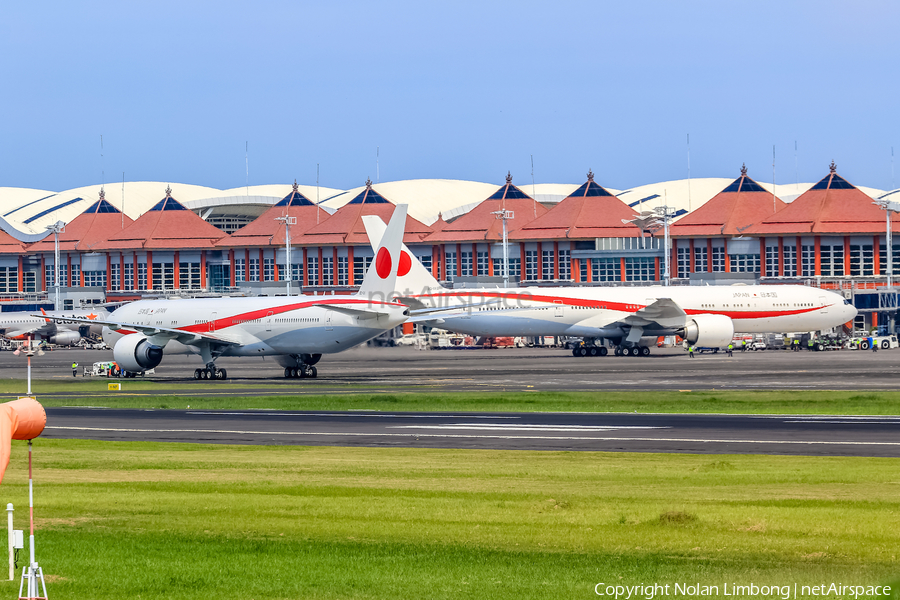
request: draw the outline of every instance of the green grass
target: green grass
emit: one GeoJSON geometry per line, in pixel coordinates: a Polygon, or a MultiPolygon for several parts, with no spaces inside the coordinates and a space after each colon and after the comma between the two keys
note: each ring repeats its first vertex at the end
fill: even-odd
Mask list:
{"type": "MultiPolygon", "coordinates": [[[[319,598],[589,598],[596,583],[798,584],[839,582],[870,585],[900,581],[900,459],[700,455],[230,446],[37,440],[34,453],[38,559],[48,574],[51,598],[319,598]]],[[[27,528],[26,445],[15,441],[1,501],[16,503],[17,527],[27,528]]],[[[14,595],[17,583],[0,583],[0,594],[14,595]]]]}
{"type": "MultiPolygon", "coordinates": [[[[33,391],[44,406],[102,406],[120,408],[223,409],[350,410],[503,412],[595,412],[793,414],[900,415],[900,391],[720,391],[716,390],[553,392],[441,392],[418,388],[381,393],[349,386],[325,393],[314,384],[302,384],[303,394],[297,394],[297,386],[265,383],[253,385],[261,396],[246,396],[236,390],[246,390],[247,384],[216,383],[213,387],[194,384],[123,380],[121,392],[108,391],[106,379],[100,381],[78,380],[73,382],[41,381],[33,383],[33,391]]],[[[26,386],[17,380],[0,380],[0,401],[15,399],[26,386]]]]}

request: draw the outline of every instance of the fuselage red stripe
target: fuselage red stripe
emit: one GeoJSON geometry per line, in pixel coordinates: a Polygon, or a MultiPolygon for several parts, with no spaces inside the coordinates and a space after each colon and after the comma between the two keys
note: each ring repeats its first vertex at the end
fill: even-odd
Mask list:
{"type": "MultiPolygon", "coordinates": [[[[646,305],[590,299],[584,299],[555,296],[497,292],[468,292],[461,290],[457,293],[448,293],[426,294],[411,296],[418,299],[429,298],[468,297],[495,298],[510,300],[541,302],[553,306],[574,306],[608,310],[631,313],[635,313],[647,307],[646,305]]],[[[830,305],[817,306],[780,310],[756,311],[684,309],[687,315],[711,314],[728,316],[733,319],[752,319],[782,317],[809,313],[826,308],[830,305]]]]}

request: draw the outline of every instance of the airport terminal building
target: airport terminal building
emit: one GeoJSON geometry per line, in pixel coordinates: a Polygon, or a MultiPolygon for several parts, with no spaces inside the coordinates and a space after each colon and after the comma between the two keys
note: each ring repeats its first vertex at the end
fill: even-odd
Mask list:
{"type": "Polygon", "coordinates": [[[888,213],[873,200],[893,197],[883,191],[858,188],[839,175],[833,162],[826,176],[805,189],[759,184],[742,168],[739,178],[667,182],[626,190],[609,190],[594,181],[593,172],[582,185],[545,184],[517,187],[509,174],[501,186],[465,181],[421,180],[372,184],[348,191],[300,186],[271,185],[222,191],[187,185],[170,186],[149,182],[123,183],[121,191],[95,186],[60,193],[0,187],[5,212],[0,217],[0,301],[0,307],[10,310],[22,302],[52,302],[58,272],[62,309],[92,303],[168,295],[284,295],[289,277],[295,292],[348,294],[357,288],[373,256],[361,218],[376,214],[387,223],[397,203],[409,204],[404,242],[436,278],[453,287],[502,282],[505,228],[510,285],[646,285],[664,281],[668,262],[672,285],[717,285],[741,283],[797,283],[842,291],[861,310],[855,327],[893,326],[897,303],[893,277],[900,272],[900,243],[887,242],[888,213]]]}

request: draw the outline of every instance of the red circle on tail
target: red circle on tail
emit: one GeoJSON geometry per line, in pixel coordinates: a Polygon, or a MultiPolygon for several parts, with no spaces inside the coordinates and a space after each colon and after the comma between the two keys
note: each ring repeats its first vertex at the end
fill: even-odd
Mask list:
{"type": "Polygon", "coordinates": [[[404,276],[409,273],[412,265],[411,259],[409,255],[406,251],[401,251],[398,268],[398,276],[404,276]]]}
{"type": "Polygon", "coordinates": [[[392,261],[390,253],[386,248],[382,247],[378,252],[375,263],[376,272],[381,279],[385,279],[390,275],[392,266],[392,261]]]}

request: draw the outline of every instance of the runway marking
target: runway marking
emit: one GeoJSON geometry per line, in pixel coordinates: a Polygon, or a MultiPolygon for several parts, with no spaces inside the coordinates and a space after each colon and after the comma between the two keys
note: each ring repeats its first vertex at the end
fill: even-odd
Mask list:
{"type": "Polygon", "coordinates": [[[596,431],[630,430],[645,429],[671,429],[667,426],[617,426],[613,425],[605,426],[554,425],[544,424],[503,424],[461,423],[459,424],[433,425],[402,425],[388,426],[387,429],[408,429],[471,430],[488,431],[493,430],[514,431],[518,430],[529,431],[551,431],[570,432],[583,431],[587,432],[596,431]]]}
{"type": "Polygon", "coordinates": [[[757,440],[727,439],[624,437],[542,436],[486,435],[461,434],[391,433],[334,432],[300,432],[225,430],[161,429],[113,428],[59,426],[48,426],[44,429],[63,430],[109,432],[134,433],[182,433],[256,435],[345,437],[377,437],[479,439],[580,441],[616,441],[701,443],[805,445],[850,446],[879,446],[900,447],[900,442],[845,441],[757,440]]]}
{"type": "Polygon", "coordinates": [[[274,416],[278,417],[289,416],[312,416],[335,417],[357,417],[362,416],[380,418],[461,418],[486,419],[518,419],[522,418],[521,416],[489,415],[451,415],[429,414],[408,414],[374,413],[355,412],[349,413],[306,413],[276,412],[236,412],[202,411],[190,411],[186,414],[195,415],[217,415],[240,416],[274,416]]]}

